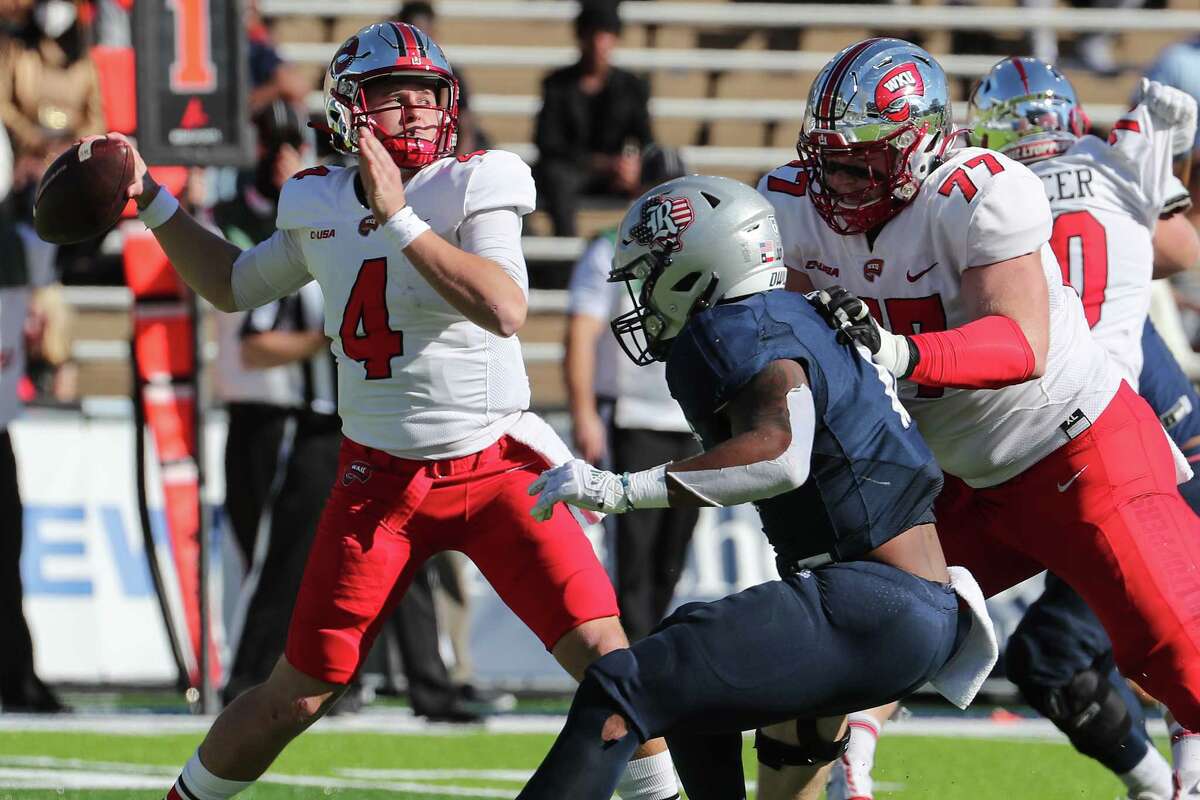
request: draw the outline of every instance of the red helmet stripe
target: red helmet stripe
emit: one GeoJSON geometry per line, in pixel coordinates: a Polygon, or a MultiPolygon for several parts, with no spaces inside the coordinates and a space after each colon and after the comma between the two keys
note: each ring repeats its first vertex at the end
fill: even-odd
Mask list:
{"type": "Polygon", "coordinates": [[[873,38],[862,41],[847,50],[831,69],[822,92],[821,97],[818,103],[817,118],[829,120],[832,116],[837,95],[837,88],[854,61],[866,48],[879,40],[879,38],[873,38]]]}
{"type": "Polygon", "coordinates": [[[1017,57],[1013,57],[1011,60],[1019,75],[1026,93],[1030,93],[1030,88],[1026,71],[1021,59],[1017,57]]]}
{"type": "Polygon", "coordinates": [[[399,35],[402,51],[398,55],[397,63],[412,63],[414,58],[423,59],[425,55],[417,37],[407,23],[391,23],[399,35]]]}

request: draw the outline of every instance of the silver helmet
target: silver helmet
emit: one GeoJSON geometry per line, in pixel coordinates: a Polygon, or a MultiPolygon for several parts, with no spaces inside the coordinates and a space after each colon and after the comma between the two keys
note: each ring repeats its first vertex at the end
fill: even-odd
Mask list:
{"type": "Polygon", "coordinates": [[[324,87],[326,117],[333,147],[344,154],[358,153],[358,128],[365,125],[371,128],[401,168],[417,169],[453,153],[457,140],[459,86],[450,65],[440,47],[423,31],[410,24],[398,22],[381,22],[364,27],[345,41],[334,55],[325,76],[324,87]],[[436,110],[437,121],[432,138],[404,134],[404,130],[392,135],[380,131],[372,116],[380,112],[402,108],[408,113],[410,107],[397,104],[368,110],[364,85],[373,79],[396,76],[414,78],[429,82],[437,100],[436,110]]]}
{"type": "Polygon", "coordinates": [[[1090,123],[1069,80],[1054,66],[1033,57],[1011,57],[998,62],[981,78],[972,91],[968,112],[969,137],[972,145],[996,150],[1026,164],[1060,155],[1088,130],[1090,123]]]}
{"type": "Polygon", "coordinates": [[[929,53],[914,44],[895,38],[872,38],[846,48],[825,65],[811,87],[797,147],[808,176],[808,193],[818,213],[832,229],[841,234],[863,233],[887,221],[917,194],[922,180],[936,167],[951,138],[952,115],[947,80],[942,67],[929,53]]]}
{"type": "Polygon", "coordinates": [[[610,282],[625,282],[635,308],[612,321],[612,330],[628,356],[639,366],[666,359],[670,344],[691,316],[724,300],[784,287],[786,280],[782,243],[772,205],[754,189],[730,178],[690,175],[660,184],[643,195],[628,210],[619,226],[610,282]]]}

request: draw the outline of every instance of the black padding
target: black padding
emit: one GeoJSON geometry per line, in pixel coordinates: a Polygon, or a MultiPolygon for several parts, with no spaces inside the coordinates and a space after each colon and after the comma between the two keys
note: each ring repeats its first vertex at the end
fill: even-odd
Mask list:
{"type": "Polygon", "coordinates": [[[789,744],[767,736],[760,730],[755,731],[755,745],[759,762],[775,770],[779,770],[784,766],[819,766],[836,760],[844,754],[850,741],[850,732],[848,727],[844,736],[836,741],[825,740],[818,735],[815,720],[798,720],[795,727],[799,744],[789,744]]]}

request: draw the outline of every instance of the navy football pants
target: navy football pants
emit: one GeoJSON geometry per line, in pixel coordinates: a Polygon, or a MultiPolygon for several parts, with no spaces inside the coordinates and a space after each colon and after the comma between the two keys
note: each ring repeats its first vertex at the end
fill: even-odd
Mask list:
{"type": "Polygon", "coordinates": [[[945,585],[929,582],[884,564],[861,561],[823,567],[757,586],[715,602],[686,604],[665,620],[655,633],[628,648],[609,653],[591,665],[576,695],[563,732],[519,798],[609,800],[632,752],[644,740],[665,734],[690,800],[733,800],[746,797],[741,762],[741,731],[788,720],[834,716],[900,699],[928,681],[951,656],[970,619],[966,611],[960,614],[956,595],[945,585]],[[627,718],[632,732],[616,742],[603,743],[600,730],[614,712],[627,718]]]}

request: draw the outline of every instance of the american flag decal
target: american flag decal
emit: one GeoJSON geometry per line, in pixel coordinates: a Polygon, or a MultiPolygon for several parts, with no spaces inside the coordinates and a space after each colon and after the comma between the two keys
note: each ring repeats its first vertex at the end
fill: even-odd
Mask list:
{"type": "Polygon", "coordinates": [[[630,230],[629,235],[640,244],[668,252],[676,252],[682,248],[682,234],[694,219],[694,212],[690,201],[685,197],[672,197],[664,195],[658,195],[648,199],[642,206],[641,221],[630,230]]]}

